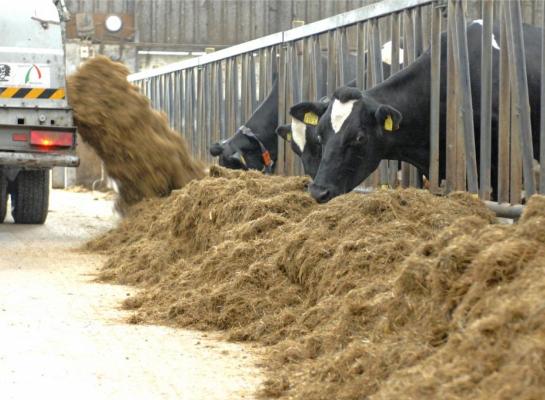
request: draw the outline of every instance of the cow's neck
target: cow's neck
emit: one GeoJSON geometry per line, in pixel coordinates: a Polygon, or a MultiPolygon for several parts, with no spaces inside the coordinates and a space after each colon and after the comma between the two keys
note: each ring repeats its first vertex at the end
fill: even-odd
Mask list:
{"type": "Polygon", "coordinates": [[[398,130],[384,134],[383,141],[383,159],[398,160],[408,162],[419,168],[422,172],[427,173],[429,169],[429,107],[430,89],[429,78],[430,74],[429,67],[429,52],[421,57],[404,70],[364,93],[383,105],[387,104],[402,112],[402,121],[398,130]]]}
{"type": "Polygon", "coordinates": [[[278,137],[275,131],[278,125],[278,80],[275,78],[271,91],[265,100],[260,105],[245,124],[259,139],[265,146],[270,153],[274,161],[277,159],[278,137]]]}

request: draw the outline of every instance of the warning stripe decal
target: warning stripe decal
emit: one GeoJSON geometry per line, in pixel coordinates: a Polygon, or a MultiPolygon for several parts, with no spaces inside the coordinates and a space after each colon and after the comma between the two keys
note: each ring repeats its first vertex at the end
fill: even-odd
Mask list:
{"type": "Polygon", "coordinates": [[[53,89],[33,88],[4,87],[3,87],[0,87],[0,98],[37,99],[51,99],[60,100],[65,98],[65,93],[64,88],[53,89]]]}

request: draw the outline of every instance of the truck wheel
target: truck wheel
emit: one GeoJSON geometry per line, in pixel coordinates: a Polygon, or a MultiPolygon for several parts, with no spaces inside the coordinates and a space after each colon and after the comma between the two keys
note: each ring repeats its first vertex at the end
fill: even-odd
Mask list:
{"type": "Polygon", "coordinates": [[[43,224],[47,218],[49,198],[49,169],[43,170],[24,170],[19,172],[16,179],[13,183],[11,192],[12,214],[15,223],[24,224],[43,224]]]}
{"type": "Polygon", "coordinates": [[[3,223],[4,220],[6,215],[7,207],[7,200],[8,196],[7,189],[8,182],[6,178],[5,177],[0,175],[0,223],[3,223]]]}

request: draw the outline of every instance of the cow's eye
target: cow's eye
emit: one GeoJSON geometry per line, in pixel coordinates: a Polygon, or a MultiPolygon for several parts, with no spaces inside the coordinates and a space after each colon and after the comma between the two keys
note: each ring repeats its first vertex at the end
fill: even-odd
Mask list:
{"type": "Polygon", "coordinates": [[[367,136],[365,135],[359,134],[361,135],[357,135],[353,142],[356,145],[362,145],[366,143],[367,143],[367,136]]]}

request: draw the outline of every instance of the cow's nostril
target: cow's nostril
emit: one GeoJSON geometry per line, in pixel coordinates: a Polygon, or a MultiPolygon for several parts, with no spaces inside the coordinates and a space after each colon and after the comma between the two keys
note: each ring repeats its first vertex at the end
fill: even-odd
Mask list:
{"type": "Polygon", "coordinates": [[[328,201],[330,198],[330,191],[327,189],[322,188],[311,184],[310,188],[310,192],[312,196],[316,201],[320,203],[324,203],[328,201]]]}
{"type": "Polygon", "coordinates": [[[329,200],[329,190],[325,190],[321,192],[320,192],[316,198],[316,200],[320,203],[328,202],[326,201],[329,200]]]}

